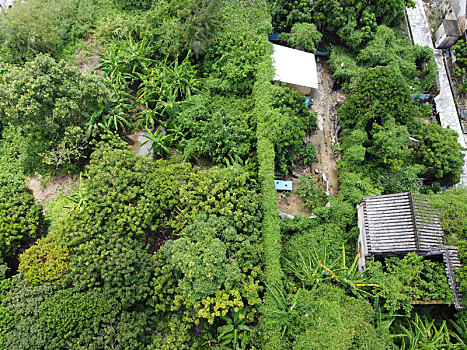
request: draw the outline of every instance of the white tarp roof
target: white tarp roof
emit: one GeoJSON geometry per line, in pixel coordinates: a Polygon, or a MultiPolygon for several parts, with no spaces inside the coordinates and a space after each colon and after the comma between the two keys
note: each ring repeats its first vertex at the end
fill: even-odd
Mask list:
{"type": "Polygon", "coordinates": [[[278,45],[273,44],[274,52],[272,57],[274,62],[275,74],[274,80],[278,80],[282,82],[312,88],[318,89],[318,80],[315,57],[314,53],[309,53],[302,51],[278,45]]]}

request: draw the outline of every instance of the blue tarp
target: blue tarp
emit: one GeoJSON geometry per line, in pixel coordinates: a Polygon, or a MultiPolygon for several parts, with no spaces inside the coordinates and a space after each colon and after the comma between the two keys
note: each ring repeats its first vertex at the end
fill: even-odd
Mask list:
{"type": "Polygon", "coordinates": [[[411,96],[413,101],[414,100],[419,100],[421,101],[428,100],[429,96],[429,94],[412,94],[411,96]]]}
{"type": "Polygon", "coordinates": [[[283,190],[292,191],[292,181],[287,181],[275,180],[275,186],[276,190],[283,190]]]}
{"type": "Polygon", "coordinates": [[[268,37],[269,40],[272,41],[279,41],[279,37],[280,33],[272,33],[274,34],[269,34],[268,37]]]}

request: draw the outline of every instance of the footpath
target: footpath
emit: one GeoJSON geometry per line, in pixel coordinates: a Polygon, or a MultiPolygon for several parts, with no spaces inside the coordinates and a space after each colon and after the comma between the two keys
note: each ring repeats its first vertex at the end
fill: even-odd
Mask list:
{"type": "MultiPolygon", "coordinates": [[[[439,114],[440,121],[441,125],[445,128],[449,127],[458,133],[458,139],[459,143],[462,147],[467,148],[467,135],[463,134],[454,100],[452,93],[447,71],[444,60],[442,51],[434,48],[428,23],[424,9],[422,0],[415,0],[416,8],[406,8],[406,11],[414,45],[427,46],[433,49],[438,70],[439,86],[439,94],[435,98],[436,108],[439,114]]],[[[467,153],[464,151],[464,164],[459,185],[467,188],[467,153]]]]}

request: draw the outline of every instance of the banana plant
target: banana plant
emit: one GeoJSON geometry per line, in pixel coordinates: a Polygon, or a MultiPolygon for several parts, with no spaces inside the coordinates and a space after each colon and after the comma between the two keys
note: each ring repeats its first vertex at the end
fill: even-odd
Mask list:
{"type": "Polygon", "coordinates": [[[187,55],[182,62],[183,63],[178,64],[178,56],[171,65],[164,65],[164,77],[168,86],[170,90],[171,94],[175,95],[177,99],[183,99],[187,98],[191,96],[193,92],[198,90],[200,80],[196,78],[195,68],[191,64],[189,60],[191,52],[190,50],[187,55]]]}
{"type": "Polygon", "coordinates": [[[136,101],[146,105],[152,106],[156,101],[169,101],[173,100],[178,102],[186,98],[190,97],[193,93],[199,89],[200,81],[196,76],[196,72],[189,60],[188,54],[180,64],[178,62],[178,57],[170,64],[168,55],[165,60],[159,63],[154,63],[147,65],[143,65],[142,73],[136,73],[141,82],[137,93],[137,97],[136,101]]]}
{"type": "Polygon", "coordinates": [[[373,306],[375,318],[374,319],[374,323],[376,328],[383,328],[390,334],[390,338],[396,338],[402,336],[399,334],[394,334],[390,332],[390,328],[392,324],[397,317],[402,317],[405,315],[395,314],[391,312],[386,312],[383,307],[380,303],[379,296],[376,296],[374,302],[373,306]]]}
{"type": "Polygon", "coordinates": [[[83,112],[83,115],[88,119],[85,123],[86,133],[86,138],[88,139],[98,131],[99,127],[99,121],[100,119],[104,113],[104,107],[105,106],[101,105],[98,110],[94,111],[92,114],[86,113],[88,112],[83,112]]]}
{"type": "Polygon", "coordinates": [[[438,327],[434,324],[434,320],[429,321],[426,317],[422,320],[416,312],[414,318],[409,322],[408,327],[401,326],[403,333],[399,336],[401,339],[401,344],[400,349],[406,350],[427,349],[452,349],[453,345],[450,340],[450,336],[446,321],[445,321],[438,327]]]}
{"type": "Polygon", "coordinates": [[[146,38],[136,43],[130,38],[130,40],[120,47],[120,46],[113,45],[105,48],[105,53],[101,57],[101,62],[99,68],[113,83],[121,87],[127,87],[137,81],[138,74],[144,67],[154,61],[148,58],[148,52],[151,52],[153,48],[148,46],[146,38]]]}
{"type": "Polygon", "coordinates": [[[110,101],[104,105],[101,105],[98,110],[94,111],[91,115],[85,112],[82,113],[88,119],[85,123],[86,133],[86,138],[90,139],[89,138],[101,129],[105,131],[118,131],[119,129],[123,130],[125,127],[130,127],[130,124],[122,110],[122,106],[113,103],[115,101],[110,101]]]}
{"type": "Polygon", "coordinates": [[[79,179],[79,184],[77,188],[73,189],[71,194],[65,196],[65,198],[69,204],[67,207],[68,208],[72,211],[76,210],[78,211],[82,210],[85,205],[86,205],[87,199],[87,195],[85,185],[82,178],[82,174],[80,172],[79,179]]]}
{"type": "Polygon", "coordinates": [[[230,347],[235,350],[239,349],[244,350],[248,345],[250,341],[249,333],[250,333],[252,329],[246,325],[246,316],[243,310],[236,311],[232,311],[232,316],[231,318],[223,316],[221,318],[228,323],[222,326],[218,327],[218,341],[221,345],[230,347]]]}
{"type": "Polygon", "coordinates": [[[346,267],[345,249],[342,245],[342,252],[341,267],[340,269],[332,270],[332,267],[327,267],[323,264],[320,264],[322,268],[329,273],[330,277],[352,293],[356,296],[361,299],[368,297],[373,297],[375,296],[363,289],[365,287],[372,287],[381,288],[381,286],[377,284],[369,283],[361,283],[365,280],[361,278],[364,276],[364,271],[359,271],[357,263],[358,263],[358,255],[356,255],[353,262],[350,267],[346,267]]]}
{"type": "Polygon", "coordinates": [[[161,64],[156,63],[150,67],[145,66],[142,72],[137,74],[141,83],[137,92],[137,97],[136,102],[146,105],[151,101],[158,100],[162,94],[163,90],[162,83],[163,85],[163,71],[161,67],[166,63],[159,63],[161,64]]]}
{"type": "Polygon", "coordinates": [[[186,131],[184,126],[181,122],[180,124],[175,125],[171,128],[167,130],[168,132],[172,137],[172,142],[178,142],[184,139],[188,135],[188,131],[186,131]]]}
{"type": "Polygon", "coordinates": [[[268,312],[275,314],[278,318],[281,325],[281,339],[283,338],[287,331],[288,326],[290,322],[298,317],[302,314],[306,314],[310,312],[312,305],[311,303],[303,303],[300,298],[300,297],[304,290],[303,288],[299,288],[295,294],[292,298],[288,298],[280,286],[276,285],[270,286],[266,283],[266,288],[272,297],[275,303],[276,309],[267,309],[268,312]]]}
{"type": "Polygon", "coordinates": [[[454,320],[450,320],[451,325],[455,328],[455,332],[451,332],[451,333],[457,341],[456,345],[455,343],[455,348],[462,349],[467,349],[467,343],[466,345],[467,335],[467,326],[463,319],[461,319],[457,322],[452,321],[454,320]]]}
{"type": "Polygon", "coordinates": [[[311,287],[313,288],[319,285],[319,283],[326,280],[330,278],[329,274],[324,270],[322,266],[326,264],[326,251],[322,260],[314,249],[313,252],[308,251],[305,257],[302,252],[298,251],[298,256],[294,261],[284,258],[284,266],[285,270],[290,272],[294,274],[301,282],[303,287],[311,287]]]}
{"type": "Polygon", "coordinates": [[[154,132],[146,126],[145,128],[147,133],[143,135],[147,140],[143,142],[142,146],[143,145],[149,142],[151,143],[149,150],[153,150],[153,158],[166,156],[170,151],[170,150],[167,144],[171,136],[166,134],[161,131],[160,125],[154,132]]]}

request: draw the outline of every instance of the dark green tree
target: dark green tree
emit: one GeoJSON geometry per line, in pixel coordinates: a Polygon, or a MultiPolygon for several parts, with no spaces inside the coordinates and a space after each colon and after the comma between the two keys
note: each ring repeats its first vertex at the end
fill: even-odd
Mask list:
{"type": "Polygon", "coordinates": [[[295,23],[292,28],[291,35],[290,33],[289,41],[292,46],[299,46],[302,50],[310,52],[315,52],[316,46],[320,41],[322,37],[322,35],[317,29],[315,25],[311,23],[295,23]]]}
{"type": "Polygon", "coordinates": [[[441,180],[446,183],[451,184],[455,184],[459,181],[465,156],[461,153],[462,149],[458,142],[458,135],[455,131],[448,128],[444,128],[437,124],[422,125],[416,137],[421,141],[415,149],[416,159],[427,168],[427,175],[437,180],[441,180]]]}
{"type": "MultiPolygon", "coordinates": [[[[33,150],[22,152],[29,152],[35,155],[37,161],[40,153],[54,148],[64,136],[66,128],[86,120],[86,112],[90,114],[99,108],[99,105],[106,96],[106,88],[96,77],[83,75],[77,68],[71,66],[63,61],[57,62],[52,58],[46,55],[39,55],[34,60],[27,63],[23,66],[9,66],[8,71],[3,73],[0,88],[0,112],[3,116],[2,123],[14,125],[16,132],[18,132],[27,140],[25,147],[31,146],[33,150]]],[[[82,146],[80,143],[77,150],[70,151],[82,152],[82,146]]],[[[31,171],[35,169],[25,169],[31,171]]]]}
{"type": "Polygon", "coordinates": [[[373,122],[383,126],[387,123],[413,124],[416,113],[416,109],[412,102],[409,89],[404,78],[398,69],[390,66],[383,67],[379,66],[367,71],[365,75],[360,75],[352,87],[351,93],[349,94],[339,111],[339,116],[345,130],[357,128],[368,131],[373,127],[373,122]]]}

